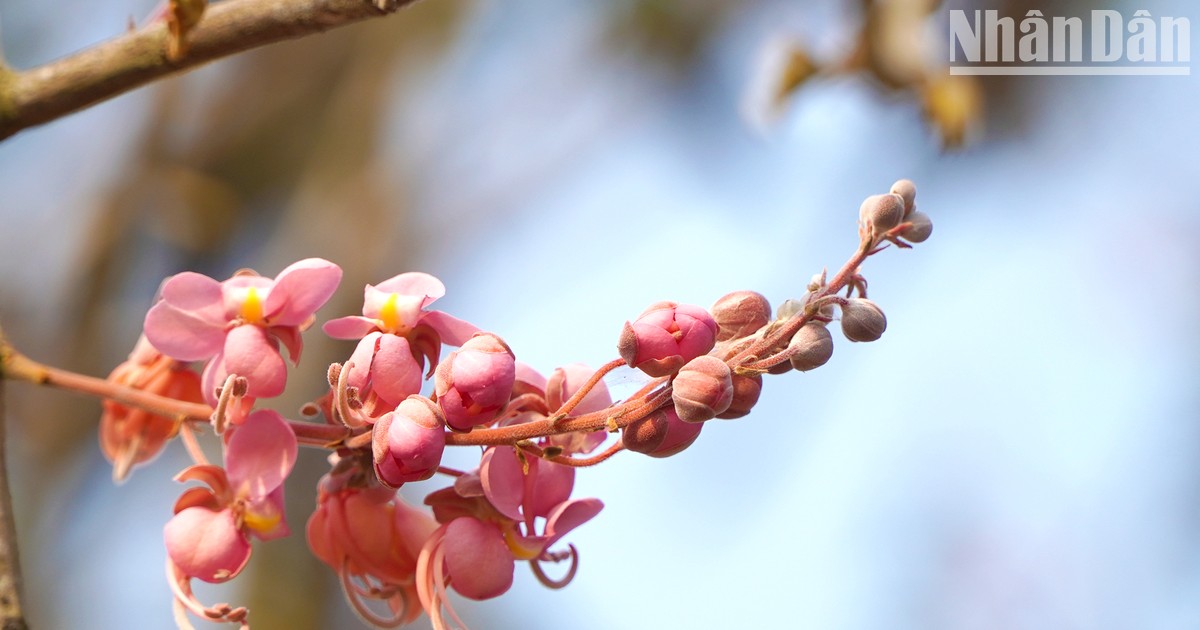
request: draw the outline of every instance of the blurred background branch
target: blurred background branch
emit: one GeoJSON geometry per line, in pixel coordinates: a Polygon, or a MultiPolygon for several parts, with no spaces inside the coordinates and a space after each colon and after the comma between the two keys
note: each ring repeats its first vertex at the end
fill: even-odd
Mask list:
{"type": "Polygon", "coordinates": [[[187,39],[187,51],[172,55],[167,51],[173,40],[168,31],[168,20],[160,20],[62,59],[25,71],[0,66],[0,139],[6,138],[26,128],[53,120],[161,78],[225,56],[277,42],[322,32],[335,27],[391,13],[415,0],[228,0],[214,5],[194,28],[180,36],[187,39]]]}
{"type": "MultiPolygon", "coordinates": [[[[0,377],[0,627],[4,630],[23,630],[27,627],[21,601],[22,582],[12,500],[9,488],[6,443],[5,385],[4,379],[0,377]]],[[[3,360],[3,353],[7,351],[2,330],[0,330],[0,364],[3,360]]]]}

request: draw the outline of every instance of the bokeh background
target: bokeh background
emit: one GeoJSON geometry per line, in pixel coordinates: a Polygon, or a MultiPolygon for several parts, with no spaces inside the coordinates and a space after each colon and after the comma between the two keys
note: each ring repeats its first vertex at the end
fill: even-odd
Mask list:
{"type": "MultiPolygon", "coordinates": [[[[521,567],[513,591],[496,601],[455,603],[474,628],[582,628],[1062,629],[1200,628],[1200,182],[1197,78],[1190,77],[996,77],[975,84],[982,106],[959,149],[945,148],[946,130],[925,114],[929,85],[886,69],[898,55],[854,56],[892,2],[753,0],[487,1],[427,0],[396,16],[245,54],[160,83],[0,143],[0,320],[15,344],[36,359],[103,376],[129,352],[160,279],[186,268],[222,277],[244,266],[271,276],[292,260],[319,255],[343,265],[346,280],[321,318],[358,312],[362,286],[410,269],[436,273],[450,289],[438,306],[504,336],[519,358],[544,372],[576,360],[596,366],[612,358],[621,324],[660,298],[707,305],[727,291],[753,288],[777,303],[800,294],[812,273],[841,264],[854,249],[857,204],[903,176],[918,182],[920,207],[935,219],[934,237],[913,251],[886,251],[866,264],[872,296],[888,313],[889,330],[877,344],[838,342],[833,361],[816,372],[770,377],[751,417],[710,424],[693,448],[664,461],[627,454],[579,475],[575,495],[603,498],[605,512],[571,536],[583,559],[577,579],[564,591],[546,591],[521,567]],[[781,37],[833,68],[763,108],[764,51],[781,37]]],[[[9,383],[10,456],[31,622],[41,628],[159,628],[172,624],[160,531],[181,488],[169,478],[187,462],[178,445],[117,488],[96,443],[97,401],[9,383]]],[[[228,586],[200,590],[206,600],[249,604],[256,628],[357,628],[332,576],[296,536],[257,548],[250,570],[228,586]]],[[[15,67],[30,67],[114,35],[153,8],[153,1],[35,3],[0,0],[4,54],[15,67]]],[[[313,334],[280,408],[290,413],[321,391],[325,366],[351,349],[313,334]]],[[[918,59],[945,59],[945,8],[891,35],[918,59]]],[[[326,462],[307,450],[289,485],[289,521],[300,533],[326,462]]],[[[1105,8],[1200,19],[1190,2],[1110,3],[1105,8]]],[[[974,5],[1024,15],[1026,3],[974,5]]]]}

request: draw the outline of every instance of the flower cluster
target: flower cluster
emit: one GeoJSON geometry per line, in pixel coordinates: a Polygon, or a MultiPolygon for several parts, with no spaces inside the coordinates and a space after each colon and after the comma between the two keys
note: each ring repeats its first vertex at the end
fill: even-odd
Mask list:
{"type": "Polygon", "coordinates": [[[746,417],[761,397],[764,375],[816,369],[831,359],[834,345],[828,325],[838,320],[844,337],[855,342],[877,341],[887,328],[883,310],[867,297],[861,262],[889,245],[906,248],[929,237],[933,224],[915,208],[915,186],[903,179],[887,194],[867,198],[859,212],[860,249],[836,275],[814,275],[801,296],[772,309],[766,297],[749,290],[721,296],[710,309],[668,301],[657,302],[622,327],[616,338],[617,358],[596,370],[576,363],[557,368],[547,377],[522,362],[500,336],[430,307],[446,291],[432,275],[411,272],[365,287],[362,314],[332,319],[321,328],[332,338],[358,341],[344,362],[328,367],[329,388],[307,406],[311,421],[292,421],[257,404],[285,391],[288,357],[294,365],[301,358],[302,334],[338,286],[343,272],[328,260],[308,259],[289,266],[272,280],[244,271],[222,282],[188,271],[167,279],[144,321],[144,338],[109,380],[116,399],[106,402],[100,441],[118,479],[153,457],[178,434],[197,463],[178,474],[177,480],[203,484],[183,491],[163,532],[176,608],[211,621],[246,624],[247,609],[200,604],[191,589],[191,580],[221,583],[237,576],[251,559],[252,539],[268,540],[289,534],[282,493],[301,446],[329,449],[331,468],[318,487],[316,508],[304,528],[313,553],[339,576],[348,600],[364,620],[378,627],[395,627],[426,613],[437,628],[463,625],[447,599],[448,590],[482,601],[509,591],[517,562],[528,562],[537,580],[554,589],[568,584],[578,568],[578,553],[563,538],[601,513],[600,499],[573,497],[576,468],[597,465],[623,450],[662,458],[682,452],[699,438],[707,421],[746,417]],[[624,401],[613,402],[603,378],[615,369],[640,370],[650,381],[624,401]],[[195,443],[197,426],[205,421],[222,437],[223,465],[210,464],[195,443]],[[457,471],[442,464],[447,446],[483,446],[477,468],[457,471]],[[446,480],[425,493],[424,507],[407,504],[396,492],[401,485],[446,480]],[[559,579],[548,578],[544,564],[568,562],[559,579]]]}

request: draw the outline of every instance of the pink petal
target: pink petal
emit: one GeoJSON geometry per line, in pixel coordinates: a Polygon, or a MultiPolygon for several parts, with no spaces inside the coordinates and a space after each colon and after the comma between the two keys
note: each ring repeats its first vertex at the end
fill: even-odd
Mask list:
{"type": "Polygon", "coordinates": [[[325,334],[334,339],[359,339],[378,329],[378,323],[375,319],[359,316],[346,316],[326,322],[322,327],[325,334]]]}
{"type": "Polygon", "coordinates": [[[224,504],[214,495],[213,491],[204,488],[192,487],[185,490],[182,495],[178,498],[173,508],[173,513],[178,513],[193,507],[199,507],[214,511],[218,511],[223,509],[224,504]]]}
{"type": "MultiPolygon", "coordinates": [[[[597,411],[609,407],[612,403],[611,395],[605,382],[601,380],[592,388],[580,403],[573,411],[573,415],[581,415],[597,411]]],[[[575,366],[565,366],[567,370],[576,372],[573,376],[568,378],[567,392],[573,396],[596,371],[582,364],[575,364],[575,366]]]]}
{"type": "Polygon", "coordinates": [[[481,329],[470,323],[452,316],[441,311],[429,311],[422,314],[418,321],[429,326],[437,331],[443,343],[454,346],[461,346],[481,329]]]}
{"type": "Polygon", "coordinates": [[[438,524],[429,513],[406,503],[401,496],[397,495],[394,501],[394,525],[399,546],[415,561],[426,541],[438,527],[438,524]]]}
{"type": "Polygon", "coordinates": [[[297,443],[295,435],[279,413],[272,410],[261,409],[253,412],[241,426],[235,428],[227,446],[225,457],[226,469],[230,484],[238,493],[246,492],[246,496],[252,500],[266,497],[280,487],[294,466],[297,454],[297,443]]]}
{"type": "Polygon", "coordinates": [[[251,548],[245,537],[237,527],[232,513],[229,509],[216,512],[200,507],[191,507],[175,515],[164,528],[164,538],[168,554],[173,562],[184,574],[211,583],[223,582],[237,575],[246,564],[250,556],[251,548]]]}
{"type": "Polygon", "coordinates": [[[268,334],[280,342],[288,352],[288,357],[293,366],[297,365],[301,355],[303,346],[302,337],[299,328],[292,326],[273,326],[268,329],[268,334]]]}
{"type": "Polygon", "coordinates": [[[420,296],[424,298],[419,308],[423,308],[429,304],[445,295],[445,288],[443,283],[437,278],[429,274],[421,272],[406,272],[393,277],[375,286],[376,289],[384,294],[396,293],[408,296],[420,296]]]}
{"type": "Polygon", "coordinates": [[[481,600],[499,596],[507,591],[512,585],[515,565],[513,557],[499,529],[494,525],[467,517],[455,519],[447,526],[443,542],[443,548],[446,567],[451,578],[451,586],[462,595],[471,599],[481,600]]]}
{"type": "Polygon", "coordinates": [[[223,294],[220,282],[209,277],[195,272],[183,272],[167,279],[160,288],[162,300],[181,310],[194,312],[198,316],[214,323],[224,320],[223,294]]]}
{"type": "Polygon", "coordinates": [[[225,370],[224,361],[224,354],[222,350],[205,363],[201,380],[201,391],[205,401],[211,406],[215,407],[218,401],[216,390],[223,385],[228,375],[225,370]]]}
{"type": "Polygon", "coordinates": [[[391,551],[393,544],[393,511],[387,503],[381,503],[372,496],[357,492],[345,497],[343,518],[344,544],[352,562],[360,565],[375,566],[377,561],[383,561],[391,551]]]}
{"type": "Polygon", "coordinates": [[[530,366],[518,360],[515,364],[515,381],[519,383],[525,383],[534,387],[544,393],[547,385],[547,379],[530,366]]]}
{"type": "Polygon", "coordinates": [[[423,377],[421,367],[413,357],[408,340],[395,335],[385,334],[380,337],[378,347],[370,367],[373,391],[393,408],[410,395],[420,393],[423,377]]]}
{"type": "Polygon", "coordinates": [[[160,301],[149,310],[144,321],[144,332],[148,341],[161,353],[181,361],[194,361],[211,357],[219,351],[225,338],[224,324],[214,322],[195,312],[182,310],[165,301],[160,301]]]}
{"type": "MultiPolygon", "coordinates": [[[[223,503],[229,500],[231,491],[226,470],[218,466],[210,464],[203,465],[194,465],[184,469],[174,477],[175,481],[183,483],[190,481],[196,481],[208,485],[211,490],[223,503]]],[[[180,511],[178,502],[176,512],[180,511]]]]}
{"type": "Polygon", "coordinates": [[[224,368],[227,373],[245,377],[249,382],[248,396],[257,398],[278,396],[283,393],[286,382],[286,365],[275,343],[261,327],[253,325],[242,325],[234,328],[227,334],[224,347],[224,368]]]}
{"type": "Polygon", "coordinates": [[[387,292],[368,284],[364,291],[363,315],[370,318],[380,318],[385,304],[390,300],[393,293],[397,295],[395,307],[399,322],[406,327],[414,327],[420,315],[422,306],[428,300],[423,294],[411,295],[400,292],[387,292]]]}
{"type": "Polygon", "coordinates": [[[340,560],[335,556],[334,549],[335,541],[329,527],[330,511],[325,505],[320,505],[310,517],[306,525],[306,539],[310,548],[315,556],[336,570],[340,568],[340,560]]]}
{"type": "Polygon", "coordinates": [[[530,496],[526,497],[526,518],[533,518],[539,516],[548,516],[555,507],[569,499],[573,486],[575,472],[574,468],[547,461],[539,461],[537,467],[533,485],[530,491],[530,496]]]}
{"type": "Polygon", "coordinates": [[[369,390],[369,378],[373,361],[380,340],[385,333],[372,332],[360,340],[350,357],[344,365],[352,364],[347,380],[347,385],[359,388],[360,392],[360,397],[364,397],[369,390]]]}
{"type": "Polygon", "coordinates": [[[488,501],[502,514],[516,521],[524,520],[520,509],[524,499],[525,477],[523,469],[513,447],[504,446],[489,448],[481,458],[480,467],[480,475],[485,495],[488,501]]]}
{"type": "Polygon", "coordinates": [[[590,498],[570,501],[562,504],[553,512],[548,517],[545,531],[546,535],[545,548],[550,546],[574,529],[595,517],[603,509],[603,503],[600,499],[590,498]]]}
{"type": "Polygon", "coordinates": [[[272,325],[299,326],[326,303],[336,289],[342,277],[342,270],[335,264],[320,258],[309,258],[290,265],[279,274],[265,299],[264,314],[272,325]]]}

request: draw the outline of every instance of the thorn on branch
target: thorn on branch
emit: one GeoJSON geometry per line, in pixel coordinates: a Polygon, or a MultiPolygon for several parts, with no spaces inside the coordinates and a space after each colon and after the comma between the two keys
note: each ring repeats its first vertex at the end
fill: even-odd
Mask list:
{"type": "Polygon", "coordinates": [[[187,53],[188,47],[187,37],[191,30],[199,23],[207,5],[207,0],[169,0],[167,15],[167,23],[169,34],[167,56],[171,62],[179,61],[187,53]]]}

